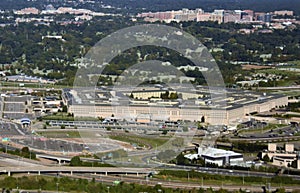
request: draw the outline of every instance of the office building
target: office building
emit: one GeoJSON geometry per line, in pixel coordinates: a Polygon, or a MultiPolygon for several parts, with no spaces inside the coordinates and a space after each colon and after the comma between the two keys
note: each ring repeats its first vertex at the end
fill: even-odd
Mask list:
{"type": "Polygon", "coordinates": [[[75,90],[63,89],[63,100],[68,107],[69,113],[73,113],[75,117],[109,117],[113,114],[120,119],[134,120],[141,115],[150,115],[152,121],[160,120],[179,121],[177,120],[198,121],[202,121],[214,125],[229,125],[235,123],[243,119],[248,115],[255,112],[259,113],[283,106],[285,106],[289,103],[287,97],[283,95],[265,95],[257,93],[252,93],[240,91],[229,91],[224,95],[211,99],[209,90],[206,88],[201,88],[194,91],[183,91],[179,92],[171,89],[143,88],[135,91],[125,90],[116,92],[111,90],[75,90]],[[173,99],[162,99],[161,96],[167,92],[171,96],[176,97],[173,99]]]}

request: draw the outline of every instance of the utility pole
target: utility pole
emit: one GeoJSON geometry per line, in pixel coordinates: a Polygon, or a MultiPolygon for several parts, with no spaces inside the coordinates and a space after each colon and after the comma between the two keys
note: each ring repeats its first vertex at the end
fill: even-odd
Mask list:
{"type": "Polygon", "coordinates": [[[57,187],[57,193],[60,191],[58,191],[59,189],[59,183],[57,181],[56,185],[57,187]]]}

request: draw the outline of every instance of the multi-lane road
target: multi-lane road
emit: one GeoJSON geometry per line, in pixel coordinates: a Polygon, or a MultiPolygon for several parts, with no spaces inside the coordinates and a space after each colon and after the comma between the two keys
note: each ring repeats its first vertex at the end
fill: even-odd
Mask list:
{"type": "MultiPolygon", "coordinates": [[[[91,174],[73,174],[72,176],[73,178],[90,179],[88,180],[94,179],[99,182],[103,183],[112,184],[116,181],[122,181],[128,183],[135,183],[143,185],[151,186],[160,185],[164,187],[172,188],[193,189],[193,188],[197,189],[201,188],[206,189],[211,188],[215,190],[226,189],[232,191],[237,191],[241,189],[244,190],[248,190],[252,192],[264,192],[263,186],[264,187],[268,186],[263,181],[261,184],[241,185],[234,185],[226,183],[220,182],[220,184],[214,184],[210,182],[206,182],[206,180],[200,179],[198,181],[190,180],[188,178],[184,181],[180,181],[167,179],[163,179],[149,178],[141,176],[114,175],[91,174]]],[[[299,190],[300,188],[296,186],[284,186],[285,190],[290,192],[294,190],[299,190]]],[[[277,189],[283,187],[279,185],[270,184],[270,188],[269,191],[273,191],[277,189]]],[[[60,174],[63,176],[71,176],[68,174],[60,174]]]]}
{"type": "Polygon", "coordinates": [[[1,137],[8,137],[12,136],[25,135],[25,130],[20,126],[22,125],[18,124],[4,120],[0,120],[0,131],[1,137]]]}
{"type": "MultiPolygon", "coordinates": [[[[214,184],[210,184],[200,179],[197,181],[192,180],[178,181],[159,179],[150,179],[146,177],[150,172],[154,172],[156,170],[149,168],[136,168],[114,167],[70,167],[60,166],[52,167],[32,164],[34,165],[24,167],[20,166],[8,167],[0,167],[0,173],[10,175],[18,173],[39,175],[44,174],[52,174],[62,176],[68,176],[74,178],[95,179],[100,182],[105,183],[111,183],[116,180],[131,183],[136,183],[153,186],[159,184],[165,187],[176,188],[209,188],[218,189],[222,188],[234,191],[241,188],[251,190],[249,191],[263,192],[262,185],[265,185],[263,181],[262,184],[248,185],[232,185],[224,183],[218,185],[214,184]]],[[[197,172],[215,174],[230,175],[243,177],[250,176],[269,177],[274,177],[276,174],[246,171],[230,170],[214,168],[199,168],[183,166],[167,166],[163,169],[173,169],[177,170],[179,169],[189,171],[192,169],[197,172]]],[[[300,189],[300,187],[296,186],[284,187],[288,191],[300,189]]],[[[272,191],[280,187],[278,184],[274,186],[274,183],[272,186],[272,191]]],[[[293,178],[300,179],[300,176],[293,176],[293,178]]],[[[160,171],[157,168],[156,171],[160,171]]],[[[290,176],[288,175],[282,175],[285,176],[290,176]]],[[[27,163],[27,160],[24,161],[27,163]]]]}

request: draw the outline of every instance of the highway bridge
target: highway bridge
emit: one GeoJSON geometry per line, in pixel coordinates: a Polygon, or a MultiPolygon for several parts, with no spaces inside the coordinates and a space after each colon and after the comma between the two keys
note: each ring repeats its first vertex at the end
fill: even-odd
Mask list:
{"type": "Polygon", "coordinates": [[[71,157],[63,156],[58,156],[47,154],[36,154],[36,158],[42,158],[56,161],[59,163],[57,164],[65,163],[69,163],[71,161],[71,157]]]}
{"type": "Polygon", "coordinates": [[[31,173],[40,175],[43,174],[47,174],[51,173],[58,174],[66,174],[73,175],[73,173],[83,173],[88,174],[86,173],[95,174],[101,174],[105,175],[112,174],[137,175],[136,176],[148,174],[152,171],[148,168],[132,168],[110,167],[67,167],[63,166],[59,167],[39,166],[29,167],[23,167],[19,166],[21,167],[0,167],[0,174],[6,174],[10,176],[14,174],[20,174],[24,173],[31,174],[31,173]]]}

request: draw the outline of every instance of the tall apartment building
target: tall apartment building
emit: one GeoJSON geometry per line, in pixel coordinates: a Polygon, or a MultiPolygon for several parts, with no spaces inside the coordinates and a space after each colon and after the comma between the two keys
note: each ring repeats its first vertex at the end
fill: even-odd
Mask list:
{"type": "Polygon", "coordinates": [[[242,11],[238,10],[234,10],[236,11],[225,11],[224,14],[223,22],[225,23],[232,22],[237,22],[241,21],[242,17],[242,11]]]}
{"type": "Polygon", "coordinates": [[[272,16],[272,14],[271,13],[267,13],[257,12],[256,11],[255,16],[256,21],[269,22],[271,22],[272,16]]]}

